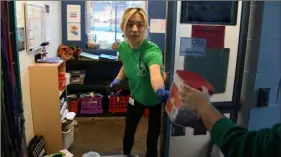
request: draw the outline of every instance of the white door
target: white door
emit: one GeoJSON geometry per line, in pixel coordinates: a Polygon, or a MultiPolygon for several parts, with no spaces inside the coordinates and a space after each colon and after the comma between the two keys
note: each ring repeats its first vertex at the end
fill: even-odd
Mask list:
{"type": "MultiPolygon", "coordinates": [[[[227,102],[232,101],[234,83],[238,48],[242,2],[241,1],[237,2],[236,12],[231,12],[236,15],[234,19],[236,23],[232,25],[227,25],[233,21],[226,19],[229,17],[220,18],[220,14],[227,11],[226,7],[228,2],[211,2],[207,1],[203,2],[199,1],[185,1],[187,2],[177,1],[177,21],[175,43],[175,53],[174,70],[189,70],[200,73],[212,83],[216,91],[216,92],[211,99],[212,102],[227,102]],[[200,54],[200,50],[196,49],[191,46],[194,38],[206,39],[205,53],[200,54]],[[210,23],[212,18],[216,21],[224,21],[224,24],[191,24],[181,23],[190,20],[206,21],[210,23]],[[203,11],[203,17],[197,14],[198,11],[203,11]],[[185,50],[185,57],[179,54],[185,50]],[[194,50],[193,54],[190,50],[194,50]],[[212,5],[215,3],[220,3],[218,4],[212,5]],[[213,26],[219,26],[217,27],[211,27],[213,26]]],[[[181,136],[171,136],[169,142],[169,157],[204,157],[206,156],[210,139],[209,134],[205,135],[201,135],[193,136],[193,128],[185,128],[185,135],[181,136]]],[[[215,157],[220,156],[216,153],[213,153],[215,157]]],[[[234,6],[236,4],[229,4],[234,6]]]]}

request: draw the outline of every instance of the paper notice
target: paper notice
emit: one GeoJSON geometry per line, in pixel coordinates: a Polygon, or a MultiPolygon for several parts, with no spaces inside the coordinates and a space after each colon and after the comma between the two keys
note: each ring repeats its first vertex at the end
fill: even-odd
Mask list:
{"type": "Polygon", "coordinates": [[[79,5],[67,5],[67,22],[80,22],[81,20],[81,6],[79,5]]]}
{"type": "Polygon", "coordinates": [[[81,27],[80,23],[67,23],[67,40],[70,41],[80,41],[81,39],[81,27]]]}
{"type": "Polygon", "coordinates": [[[166,29],[166,20],[164,19],[151,19],[150,22],[150,33],[165,33],[166,29]]]}

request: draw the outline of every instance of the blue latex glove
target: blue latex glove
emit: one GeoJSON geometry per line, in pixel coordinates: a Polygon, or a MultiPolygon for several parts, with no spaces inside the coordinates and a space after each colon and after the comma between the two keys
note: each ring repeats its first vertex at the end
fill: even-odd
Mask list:
{"type": "Polygon", "coordinates": [[[110,85],[110,88],[112,88],[121,84],[121,80],[117,79],[114,79],[110,85]]]}
{"type": "Polygon", "coordinates": [[[162,103],[166,103],[168,99],[170,96],[170,91],[166,90],[162,88],[160,89],[158,89],[156,93],[157,96],[159,101],[162,103]]]}

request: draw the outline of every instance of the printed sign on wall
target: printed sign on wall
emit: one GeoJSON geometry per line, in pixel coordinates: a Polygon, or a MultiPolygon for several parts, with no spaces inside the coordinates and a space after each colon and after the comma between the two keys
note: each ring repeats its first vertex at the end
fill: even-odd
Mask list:
{"type": "Polygon", "coordinates": [[[165,33],[166,31],[166,20],[164,19],[151,19],[150,22],[150,33],[165,33]]]}
{"type": "Polygon", "coordinates": [[[180,42],[180,56],[204,56],[205,54],[206,40],[201,38],[193,38],[185,37],[181,37],[180,42]]]}
{"type": "Polygon", "coordinates": [[[72,41],[80,41],[81,39],[81,28],[80,23],[67,23],[67,28],[68,26],[67,32],[68,30],[67,35],[67,40],[72,41]]]}
{"type": "Polygon", "coordinates": [[[81,6],[79,5],[67,5],[67,22],[80,22],[81,18],[81,6]]]}
{"type": "Polygon", "coordinates": [[[192,38],[202,38],[206,40],[207,42],[206,48],[224,48],[225,32],[225,26],[216,26],[196,25],[192,25],[192,38]]]}

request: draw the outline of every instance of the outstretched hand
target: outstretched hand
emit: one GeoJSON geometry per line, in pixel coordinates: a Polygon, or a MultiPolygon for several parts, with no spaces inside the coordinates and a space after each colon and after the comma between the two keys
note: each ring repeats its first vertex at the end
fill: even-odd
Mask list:
{"type": "Polygon", "coordinates": [[[210,105],[210,102],[208,90],[206,87],[202,86],[202,91],[200,91],[189,86],[188,86],[185,85],[180,88],[180,97],[182,104],[183,107],[188,109],[192,111],[200,114],[200,112],[210,105]]]}
{"type": "Polygon", "coordinates": [[[156,96],[157,94],[158,100],[162,103],[166,103],[168,99],[170,96],[170,91],[166,90],[162,88],[160,90],[159,88],[156,92],[156,96]]]}

